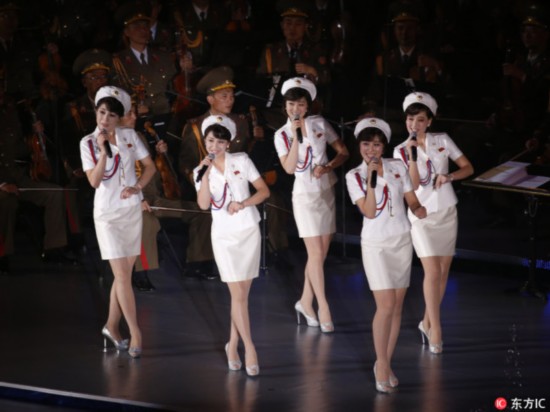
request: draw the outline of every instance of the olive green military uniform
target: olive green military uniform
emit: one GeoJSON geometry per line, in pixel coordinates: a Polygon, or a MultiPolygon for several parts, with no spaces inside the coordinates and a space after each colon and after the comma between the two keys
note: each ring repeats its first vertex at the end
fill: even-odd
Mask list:
{"type": "MultiPolygon", "coordinates": [[[[142,246],[141,254],[136,261],[136,271],[159,269],[157,235],[161,227],[158,219],[171,218],[181,219],[183,223],[189,226],[189,240],[186,252],[186,263],[203,262],[213,260],[213,255],[210,237],[212,219],[210,214],[200,210],[196,202],[176,199],[172,200],[164,197],[161,175],[157,172],[143,191],[144,198],[150,206],[185,210],[184,212],[176,211],[156,210],[151,213],[144,210],[143,215],[142,246]]],[[[143,135],[138,133],[146,145],[150,147],[143,135]]],[[[159,154],[153,153],[153,157],[159,154]]]]}
{"type": "MultiPolygon", "coordinates": [[[[181,174],[187,178],[192,182],[192,171],[200,162],[204,157],[206,153],[204,146],[204,136],[202,136],[201,127],[202,123],[206,117],[210,116],[210,112],[207,112],[196,118],[189,120],[185,126],[182,133],[182,141],[180,146],[179,165],[181,174]]],[[[247,120],[245,116],[231,113],[226,115],[236,123],[236,138],[230,144],[229,150],[231,153],[242,152],[247,152],[249,137],[249,128],[247,120]]]]}
{"type": "Polygon", "coordinates": [[[171,90],[171,83],[176,71],[174,62],[170,54],[161,50],[155,50],[147,48],[148,61],[145,65],[141,63],[131,49],[126,49],[117,54],[113,55],[113,62],[117,75],[113,81],[114,85],[118,86],[125,89],[131,94],[135,94],[139,87],[143,86],[143,102],[139,101],[150,109],[149,115],[156,115],[169,113],[171,110],[170,100],[167,93],[171,90]]]}
{"type": "MultiPolygon", "coordinates": [[[[29,151],[23,140],[23,136],[15,105],[9,101],[3,103],[0,107],[0,149],[0,184],[5,183],[15,184],[19,188],[50,189],[60,189],[60,186],[49,183],[33,181],[30,177],[28,167],[29,151]]],[[[44,208],[44,225],[45,233],[42,247],[46,250],[60,248],[67,245],[66,228],[66,217],[63,191],[54,190],[34,191],[21,191],[16,199],[27,201],[44,208]]],[[[7,224],[7,227],[0,227],[0,236],[4,237],[3,241],[8,252],[13,251],[13,220],[4,222],[5,219],[0,219],[0,225],[7,224]]],[[[15,195],[10,194],[11,200],[4,200],[8,205],[8,209],[12,209],[15,195]]],[[[6,196],[3,192],[2,197],[6,196]]]]}

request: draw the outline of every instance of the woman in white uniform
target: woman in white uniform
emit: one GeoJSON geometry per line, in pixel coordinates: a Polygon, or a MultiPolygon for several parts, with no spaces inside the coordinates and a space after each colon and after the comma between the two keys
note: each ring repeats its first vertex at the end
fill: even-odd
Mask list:
{"type": "Polygon", "coordinates": [[[429,133],[428,130],[437,111],[437,104],[434,98],[426,93],[416,92],[408,95],[403,102],[403,109],[406,115],[406,126],[410,136],[406,141],[395,147],[394,157],[401,159],[408,169],[414,189],[420,201],[427,209],[428,217],[421,221],[409,212],[409,218],[412,224],[411,234],[416,254],[420,258],[424,272],[423,290],[426,308],[423,320],[418,324],[423,344],[427,341],[430,352],[436,354],[442,353],[443,349],[442,331],[440,317],[440,306],[445,292],[450,268],[455,249],[458,223],[456,207],[457,199],[452,186],[452,182],[466,178],[473,174],[473,166],[449,136],[445,133],[429,133]],[[458,170],[449,173],[449,158],[458,166],[458,170]]]}
{"type": "Polygon", "coordinates": [[[282,166],[286,172],[295,176],[292,194],[293,211],[299,235],[304,241],[308,256],[305,268],[304,285],[301,297],[295,304],[298,323],[300,323],[300,315],[304,316],[308,325],[314,327],[321,327],[322,332],[334,332],[334,327],[325,293],[324,274],[324,263],[329,247],[332,234],[336,231],[334,185],[337,180],[333,170],[343,164],[349,156],[347,149],[333,129],[323,117],[316,115],[309,115],[316,92],[315,85],[307,79],[298,77],[286,80],[282,87],[282,92],[284,99],[284,110],[288,118],[286,124],[275,132],[275,146],[282,166]],[[335,151],[336,155],[330,162],[325,151],[328,143],[335,151]],[[313,308],[313,298],[316,298],[318,307],[318,319],[313,308]]]}
{"type": "Polygon", "coordinates": [[[252,281],[259,273],[261,237],[259,227],[260,216],[256,206],[269,197],[269,190],[253,163],[246,153],[227,153],[230,142],[236,135],[236,124],[225,115],[211,115],[204,120],[201,126],[208,154],[194,171],[197,193],[197,203],[202,210],[212,209],[212,223],[211,236],[214,255],[220,274],[221,280],[227,284],[231,295],[231,325],[229,341],[225,346],[229,370],[239,370],[243,366],[238,354],[239,337],[244,342],[246,371],[249,376],[259,375],[259,367],[256,351],[251,336],[248,307],[248,297],[252,281]],[[250,195],[249,182],[257,191],[250,195]]]}
{"type": "Polygon", "coordinates": [[[105,349],[109,339],[118,350],[128,350],[131,357],[138,358],[142,351],[142,337],[137,321],[135,299],[131,282],[132,269],[136,258],[140,253],[140,244],[142,227],[141,190],[149,181],[154,174],[156,169],[147,149],[133,129],[119,128],[120,119],[131,110],[131,97],[123,90],[109,85],[98,90],[95,98],[97,126],[93,133],[83,138],[80,143],[80,149],[83,168],[92,187],[96,188],[94,200],[94,222],[102,259],[109,261],[114,277],[110,295],[109,313],[107,322],[102,331],[105,349]],[[123,315],[127,323],[131,336],[129,350],[128,341],[121,338],[119,330],[120,319],[123,315]],[[140,179],[136,178],[135,163],[139,159],[144,166],[140,179]]]}
{"type": "Polygon", "coordinates": [[[346,174],[346,183],[351,200],[359,209],[364,216],[361,237],[362,255],[365,272],[376,303],[376,310],[372,324],[372,329],[376,358],[374,369],[376,389],[381,392],[391,392],[399,383],[392,370],[391,361],[400,330],[403,301],[409,284],[413,249],[410,234],[410,225],[403,200],[404,198],[414,216],[421,219],[426,216],[426,211],[417,199],[405,166],[398,159],[382,159],[382,155],[389,142],[391,135],[390,127],[385,121],[375,118],[365,118],[356,125],[355,132],[363,162],[357,167],[346,174]]]}

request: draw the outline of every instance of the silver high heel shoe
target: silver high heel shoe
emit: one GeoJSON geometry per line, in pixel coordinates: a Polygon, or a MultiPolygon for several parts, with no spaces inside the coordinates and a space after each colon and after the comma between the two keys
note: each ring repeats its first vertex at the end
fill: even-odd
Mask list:
{"type": "Polygon", "coordinates": [[[434,354],[441,354],[443,351],[443,342],[439,343],[432,343],[430,340],[429,334],[430,330],[426,331],[423,325],[423,321],[420,321],[418,328],[420,330],[422,341],[423,346],[427,343],[429,348],[429,351],[434,354]]]}
{"type": "Polygon", "coordinates": [[[425,342],[428,341],[429,343],[429,339],[427,333],[428,332],[424,329],[423,322],[424,321],[420,321],[418,327],[419,330],[421,334],[422,343],[423,345],[427,343],[425,342]]]}
{"type": "Polygon", "coordinates": [[[443,342],[439,343],[433,343],[430,341],[429,334],[429,330],[428,333],[427,338],[428,336],[429,351],[433,354],[441,354],[443,351],[443,342]]]}
{"type": "Polygon", "coordinates": [[[250,366],[246,366],[246,371],[247,375],[252,377],[254,376],[258,376],[260,371],[259,365],[252,365],[250,366]]]}
{"type": "Polygon", "coordinates": [[[392,388],[397,388],[399,384],[399,381],[396,376],[391,372],[389,378],[389,383],[392,388]]]}
{"type": "Polygon", "coordinates": [[[391,384],[390,381],[378,381],[376,371],[376,361],[374,364],[373,371],[375,379],[375,386],[377,391],[383,393],[390,393],[394,392],[394,388],[391,384]]]}
{"type": "Polygon", "coordinates": [[[133,358],[136,359],[136,358],[140,358],[142,353],[142,348],[140,347],[130,347],[128,350],[129,355],[133,358]]]}
{"type": "Polygon", "coordinates": [[[297,323],[301,325],[301,322],[300,313],[306,320],[307,325],[311,327],[318,327],[320,326],[318,320],[314,317],[308,315],[304,310],[302,306],[300,301],[297,301],[295,305],[295,309],[297,317],[297,323]]]}
{"type": "Polygon", "coordinates": [[[240,359],[235,360],[231,360],[229,359],[228,350],[229,343],[226,343],[225,348],[226,355],[228,359],[227,361],[229,370],[236,371],[240,370],[242,367],[242,363],[240,359]]]}
{"type": "MultiPolygon", "coordinates": [[[[333,333],[334,331],[334,325],[332,321],[328,322],[321,322],[320,324],[320,328],[323,333],[333,333]]],[[[320,320],[320,317],[319,318],[320,320]]]]}
{"type": "Polygon", "coordinates": [[[108,351],[107,350],[107,340],[111,341],[115,347],[117,351],[127,351],[129,346],[128,339],[125,339],[118,341],[115,339],[108,329],[107,326],[104,326],[101,333],[102,333],[103,337],[104,345],[104,352],[108,351]]]}

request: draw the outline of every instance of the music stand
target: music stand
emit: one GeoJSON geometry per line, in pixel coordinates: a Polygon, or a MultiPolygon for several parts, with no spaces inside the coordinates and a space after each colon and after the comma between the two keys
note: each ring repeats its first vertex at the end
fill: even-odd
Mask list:
{"type": "Polygon", "coordinates": [[[524,195],[527,203],[525,211],[528,218],[529,238],[530,251],[529,255],[528,278],[525,284],[520,288],[520,292],[525,292],[542,299],[546,301],[547,297],[546,291],[541,288],[536,280],[536,217],[540,200],[544,198],[550,199],[550,177],[528,174],[534,170],[537,171],[528,163],[512,161],[508,161],[484,173],[472,180],[461,182],[466,186],[488,190],[518,193],[524,195]]]}

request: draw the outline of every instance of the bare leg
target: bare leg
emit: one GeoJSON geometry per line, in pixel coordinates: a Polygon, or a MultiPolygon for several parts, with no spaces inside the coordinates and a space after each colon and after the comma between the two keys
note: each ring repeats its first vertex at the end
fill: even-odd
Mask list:
{"type": "Polygon", "coordinates": [[[108,329],[116,340],[121,340],[121,336],[119,330],[120,321],[122,316],[121,310],[116,293],[116,286],[115,282],[113,282],[110,293],[109,311],[108,318],[106,325],[108,329]]]}
{"type": "Polygon", "coordinates": [[[113,289],[117,304],[116,307],[111,301],[109,317],[107,325],[116,325],[118,331],[118,325],[117,323],[120,319],[120,312],[124,316],[129,328],[131,336],[131,340],[130,347],[141,347],[142,340],[141,337],[141,332],[138,326],[135,299],[132,287],[131,280],[132,270],[136,257],[128,257],[109,260],[114,276],[113,289]]]}
{"type": "Polygon", "coordinates": [[[321,236],[304,238],[304,242],[307,250],[308,258],[306,265],[305,274],[304,288],[301,299],[302,305],[307,312],[313,311],[312,305],[313,297],[317,299],[319,314],[319,319],[321,323],[331,322],[330,310],[327,302],[325,293],[324,270],[323,266],[329,249],[331,235],[325,235],[321,236]]]}
{"type": "MultiPolygon", "coordinates": [[[[252,282],[252,279],[238,282],[228,282],[227,285],[228,285],[231,297],[231,317],[232,321],[231,344],[233,344],[233,327],[235,327],[237,335],[238,334],[242,340],[245,347],[245,361],[247,366],[258,365],[256,350],[251,338],[248,304],[248,297],[252,282]]],[[[230,356],[234,356],[234,353],[230,352],[230,356]]],[[[231,358],[236,360],[236,356],[231,358]]]]}
{"type": "Polygon", "coordinates": [[[237,327],[231,314],[231,321],[230,334],[227,353],[230,360],[235,360],[239,358],[237,348],[238,350],[239,335],[237,327]]]}
{"type": "Polygon", "coordinates": [[[390,371],[390,361],[389,352],[390,337],[392,330],[392,323],[396,301],[396,294],[394,289],[388,289],[384,290],[377,290],[373,291],[376,304],[376,310],[372,324],[372,329],[373,339],[376,356],[376,376],[378,381],[383,382],[389,381],[390,371]]]}
{"type": "Polygon", "coordinates": [[[424,274],[423,289],[426,308],[423,323],[426,332],[429,333],[431,343],[440,343],[442,338],[441,330],[440,315],[441,289],[441,261],[442,257],[436,256],[420,258],[424,269],[424,274]]]}
{"type": "Polygon", "coordinates": [[[391,359],[397,342],[400,331],[402,315],[403,302],[408,288],[402,288],[400,289],[395,289],[395,302],[393,310],[393,314],[391,322],[391,327],[389,339],[388,344],[388,358],[391,359]]]}
{"type": "Polygon", "coordinates": [[[390,335],[388,340],[387,355],[390,366],[390,372],[392,371],[391,366],[391,361],[396,345],[400,331],[402,315],[403,302],[408,288],[395,289],[395,301],[391,323],[390,335]]]}
{"type": "Polygon", "coordinates": [[[444,256],[440,258],[441,268],[440,291],[440,305],[443,300],[445,293],[449,275],[451,264],[452,264],[453,256],[444,256]]]}

